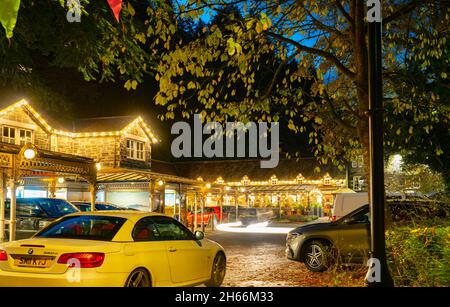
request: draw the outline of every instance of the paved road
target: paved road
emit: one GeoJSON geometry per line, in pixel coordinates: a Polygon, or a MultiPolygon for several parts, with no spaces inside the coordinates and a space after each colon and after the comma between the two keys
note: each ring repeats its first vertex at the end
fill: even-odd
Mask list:
{"type": "Polygon", "coordinates": [[[216,231],[213,233],[207,234],[207,238],[214,240],[220,244],[225,248],[227,257],[227,272],[223,286],[247,286],[245,287],[258,286],[268,287],[277,286],[358,286],[363,285],[363,270],[355,271],[339,271],[320,273],[313,273],[307,270],[304,264],[288,260],[284,255],[286,234],[231,233],[227,232],[216,231]]]}

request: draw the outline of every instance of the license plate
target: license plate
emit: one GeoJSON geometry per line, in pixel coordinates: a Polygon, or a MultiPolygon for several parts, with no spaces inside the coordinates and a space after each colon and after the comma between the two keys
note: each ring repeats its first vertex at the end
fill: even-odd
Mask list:
{"type": "Polygon", "coordinates": [[[14,260],[14,264],[15,266],[24,267],[28,267],[45,268],[49,267],[51,264],[52,258],[47,257],[31,256],[17,256],[14,260]]]}

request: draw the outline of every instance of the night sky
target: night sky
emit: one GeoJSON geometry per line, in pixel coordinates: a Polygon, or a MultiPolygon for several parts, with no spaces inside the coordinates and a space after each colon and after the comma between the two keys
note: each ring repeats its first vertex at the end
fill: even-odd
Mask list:
{"type": "MultiPolygon", "coordinates": [[[[70,128],[72,119],[84,118],[131,115],[135,116],[142,115],[157,134],[161,141],[153,148],[152,157],[159,160],[173,160],[170,150],[171,141],[175,136],[169,134],[173,121],[160,121],[157,116],[165,112],[165,108],[155,105],[153,98],[158,91],[159,83],[150,76],[146,78],[144,84],[140,84],[137,89],[128,91],[124,88],[122,83],[101,83],[94,81],[86,82],[79,72],[66,69],[47,67],[46,71],[40,71],[40,80],[44,86],[45,90],[38,94],[34,91],[19,87],[14,88],[6,86],[0,87],[0,100],[2,106],[25,98],[42,113],[65,127],[70,128]],[[54,99],[49,103],[46,91],[57,94],[52,96],[61,97],[61,99],[54,99]]],[[[280,123],[280,145],[283,151],[300,151],[303,156],[311,156],[307,146],[306,136],[294,134],[288,130],[285,124],[280,123]]]]}

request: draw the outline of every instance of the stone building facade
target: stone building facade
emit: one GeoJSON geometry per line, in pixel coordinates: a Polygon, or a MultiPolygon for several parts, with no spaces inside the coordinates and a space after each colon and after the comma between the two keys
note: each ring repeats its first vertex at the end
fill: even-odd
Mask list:
{"type": "MultiPolygon", "coordinates": [[[[40,149],[76,155],[91,158],[106,167],[134,166],[140,168],[150,168],[152,142],[158,142],[156,137],[141,117],[119,117],[101,118],[97,131],[82,132],[75,130],[64,130],[56,128],[48,122],[25,101],[21,101],[2,110],[0,114],[0,123],[2,134],[2,142],[22,145],[27,142],[31,142],[40,149]],[[124,125],[117,124],[117,121],[122,122],[124,125]]],[[[81,120],[85,126],[87,121],[96,123],[99,119],[81,120]]]]}
{"type": "MultiPolygon", "coordinates": [[[[13,144],[20,146],[31,143],[41,150],[93,159],[98,169],[99,189],[97,201],[107,201],[124,206],[133,205],[156,209],[161,203],[167,214],[181,212],[182,203],[192,206],[199,199],[198,193],[207,195],[205,204],[213,206],[228,197],[229,204],[260,206],[279,204],[309,204],[331,205],[333,192],[346,187],[351,179],[357,180],[361,178],[349,172],[345,173],[330,165],[321,168],[320,172],[315,171],[318,165],[316,159],[303,159],[297,162],[281,159],[276,169],[260,169],[260,161],[252,160],[232,161],[195,161],[174,163],[152,160],[152,146],[159,141],[155,134],[141,117],[118,116],[76,120],[69,129],[40,114],[27,101],[23,100],[11,105],[0,106],[0,153],[2,144],[13,144]],[[207,184],[211,187],[205,192],[207,184]],[[180,206],[177,212],[176,205],[180,206]]],[[[57,184],[56,197],[65,198],[71,201],[90,201],[89,184],[77,178],[66,177],[57,184]]],[[[48,197],[48,178],[26,178],[23,183],[19,197],[48,197]]],[[[358,164],[353,169],[358,169],[358,164]]]]}
{"type": "MultiPolygon", "coordinates": [[[[99,169],[107,170],[120,169],[137,169],[145,171],[151,171],[151,161],[152,145],[159,140],[141,117],[120,116],[78,120],[74,122],[71,129],[65,128],[43,116],[24,100],[0,109],[0,143],[14,144],[22,146],[28,143],[34,144],[38,150],[43,150],[79,156],[94,159],[99,169]]],[[[58,184],[59,190],[66,190],[59,196],[73,200],[88,200],[88,185],[67,180],[58,184]]],[[[28,195],[45,196],[47,188],[44,184],[27,178],[28,187],[21,187],[29,190],[28,195]]],[[[104,191],[106,186],[102,184],[100,192],[100,200],[105,201],[104,191]]],[[[148,196],[140,196],[140,203],[148,202],[148,196]]],[[[129,182],[130,190],[135,190],[134,185],[129,182]]]]}

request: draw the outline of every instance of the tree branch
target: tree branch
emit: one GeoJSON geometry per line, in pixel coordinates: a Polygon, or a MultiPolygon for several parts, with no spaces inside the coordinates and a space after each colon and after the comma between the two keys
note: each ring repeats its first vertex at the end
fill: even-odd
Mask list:
{"type": "Polygon", "coordinates": [[[281,72],[282,68],[294,58],[296,54],[294,52],[293,54],[280,63],[277,68],[269,86],[263,97],[261,99],[263,100],[267,98],[269,98],[268,97],[272,91],[278,77],[281,72]]]}
{"type": "Polygon", "coordinates": [[[404,5],[390,15],[383,19],[383,24],[386,24],[393,21],[398,18],[404,15],[409,13],[415,9],[420,5],[430,1],[422,0],[412,0],[411,2],[404,5]]]}
{"type": "Polygon", "coordinates": [[[340,60],[330,53],[316,48],[308,47],[297,42],[293,40],[272,32],[267,32],[268,35],[276,39],[290,44],[296,47],[299,51],[303,51],[309,53],[315,54],[324,58],[334,63],[339,70],[350,78],[354,79],[356,75],[355,73],[348,69],[345,65],[340,62],[340,60]]]}
{"type": "Polygon", "coordinates": [[[354,21],[353,19],[345,9],[340,1],[341,0],[335,0],[336,5],[339,10],[347,20],[352,28],[354,28],[354,21]]]}
{"type": "Polygon", "coordinates": [[[356,127],[349,124],[342,119],[337,113],[336,109],[335,109],[330,97],[329,96],[327,91],[325,90],[324,89],[325,99],[330,108],[331,113],[336,121],[338,125],[339,125],[346,130],[351,133],[355,133],[356,131],[356,127]]]}
{"type": "Polygon", "coordinates": [[[304,6],[306,5],[302,5],[303,7],[303,8],[311,20],[314,25],[319,29],[330,32],[334,33],[342,37],[344,37],[344,34],[340,31],[337,29],[327,25],[315,18],[311,12],[304,6]]]}

